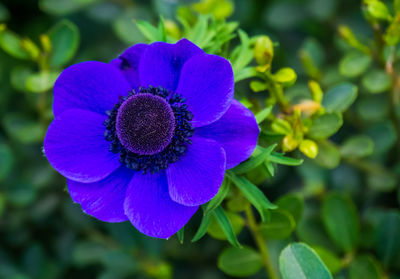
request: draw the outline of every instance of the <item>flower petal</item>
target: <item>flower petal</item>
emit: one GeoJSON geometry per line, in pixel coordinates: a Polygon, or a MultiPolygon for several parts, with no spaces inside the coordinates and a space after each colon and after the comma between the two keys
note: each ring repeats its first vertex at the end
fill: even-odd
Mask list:
{"type": "Polygon", "coordinates": [[[105,127],[102,125],[106,117],[93,112],[77,109],[72,110],[68,110],[56,117],[49,127],[44,142],[44,152],[48,160],[53,167],[64,176],[72,180],[86,183],[98,181],[106,177],[120,166],[119,157],[108,150],[110,144],[105,140],[104,135],[105,127]]]}
{"type": "Polygon", "coordinates": [[[124,205],[125,209],[125,213],[133,225],[141,232],[152,237],[163,238],[168,238],[174,234],[183,227],[197,210],[197,206],[193,207],[189,207],[181,205],[171,200],[169,196],[167,180],[163,171],[155,174],[148,174],[136,173],[133,177],[128,187],[124,205]]]}
{"type": "Polygon", "coordinates": [[[140,84],[139,79],[139,65],[140,59],[145,50],[148,48],[148,44],[137,44],[131,47],[130,47],[123,52],[118,58],[111,61],[111,63],[119,69],[123,74],[128,81],[132,88],[138,88],[140,84]]]}
{"type": "Polygon", "coordinates": [[[170,165],[166,171],[169,188],[169,194],[174,201],[187,206],[193,206],[203,204],[212,199],[217,193],[223,181],[225,170],[225,151],[218,143],[212,140],[199,137],[195,134],[192,138],[192,145],[188,147],[186,153],[177,162],[170,165]]]}
{"type": "Polygon", "coordinates": [[[182,67],[187,60],[195,55],[204,53],[203,51],[195,45],[186,39],[182,39],[175,44],[170,44],[161,42],[157,42],[150,45],[141,58],[139,66],[139,73],[141,86],[147,86],[151,85],[156,87],[161,86],[167,89],[174,91],[178,84],[180,72],[182,67]]]}
{"type": "Polygon", "coordinates": [[[234,100],[226,113],[217,121],[209,125],[198,128],[196,131],[199,136],[212,139],[221,144],[226,153],[226,168],[229,169],[234,167],[251,156],[256,146],[258,136],[260,131],[253,113],[239,102],[234,100]]]}
{"type": "Polygon", "coordinates": [[[53,110],[55,117],[64,111],[70,109],[84,109],[99,113],[104,114],[106,110],[110,110],[119,100],[119,96],[123,96],[127,94],[131,87],[120,71],[115,66],[101,62],[89,61],[73,65],[64,70],[58,78],[54,86],[54,97],[53,110]]]}
{"type": "Polygon", "coordinates": [[[127,221],[128,219],[125,214],[123,205],[125,198],[128,185],[134,173],[135,172],[124,167],[120,167],[120,168],[104,179],[97,182],[89,183],[82,183],[71,180],[68,180],[68,189],[73,201],[80,204],[84,212],[102,221],[109,222],[120,222],[127,221]]]}
{"type": "Polygon", "coordinates": [[[193,113],[194,117],[192,123],[196,127],[207,125],[219,119],[229,108],[233,98],[234,92],[234,77],[232,67],[228,60],[215,55],[203,54],[195,56],[186,62],[183,67],[181,73],[178,87],[176,92],[183,95],[186,99],[189,109],[193,113]]]}

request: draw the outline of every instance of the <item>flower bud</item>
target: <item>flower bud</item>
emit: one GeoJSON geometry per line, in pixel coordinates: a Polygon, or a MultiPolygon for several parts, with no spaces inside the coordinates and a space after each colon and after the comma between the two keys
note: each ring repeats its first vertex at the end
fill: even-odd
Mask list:
{"type": "Polygon", "coordinates": [[[260,36],[256,41],[254,48],[254,56],[256,61],[258,65],[263,66],[268,66],[269,69],[269,67],[272,61],[274,54],[274,48],[273,43],[269,37],[267,36],[260,36]]]}
{"type": "Polygon", "coordinates": [[[313,159],[317,156],[318,152],[318,146],[314,141],[306,139],[301,142],[299,148],[302,153],[308,157],[313,159]]]}

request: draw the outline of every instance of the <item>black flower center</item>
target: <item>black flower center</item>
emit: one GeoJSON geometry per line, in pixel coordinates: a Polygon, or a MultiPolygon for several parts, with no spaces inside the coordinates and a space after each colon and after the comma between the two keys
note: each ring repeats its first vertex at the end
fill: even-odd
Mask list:
{"type": "Polygon", "coordinates": [[[175,118],[171,108],[164,98],[148,93],[143,93],[132,96],[123,103],[119,109],[116,120],[116,129],[118,137],[122,145],[131,152],[143,155],[152,155],[160,152],[170,143],[174,133],[175,127],[175,118]]]}
{"type": "Polygon", "coordinates": [[[110,142],[110,151],[114,153],[119,153],[121,163],[134,170],[141,170],[145,173],[149,171],[153,173],[167,168],[169,164],[177,161],[185,153],[188,144],[192,144],[190,138],[193,135],[194,129],[191,123],[193,116],[188,109],[184,98],[178,94],[168,91],[165,88],[148,86],[148,88],[140,88],[136,91],[129,92],[128,96],[121,97],[120,102],[116,104],[112,110],[106,112],[109,116],[104,123],[106,127],[105,135],[105,139],[110,142]]]}

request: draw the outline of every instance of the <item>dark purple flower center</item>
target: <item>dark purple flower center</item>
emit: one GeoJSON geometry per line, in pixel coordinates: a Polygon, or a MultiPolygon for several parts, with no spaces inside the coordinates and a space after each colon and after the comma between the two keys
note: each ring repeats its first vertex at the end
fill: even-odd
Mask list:
{"type": "Polygon", "coordinates": [[[164,98],[148,93],[142,93],[130,97],[122,104],[118,111],[116,122],[116,129],[118,137],[122,145],[131,152],[143,155],[152,155],[160,152],[170,143],[174,134],[175,126],[175,118],[171,108],[164,98]]]}
{"type": "Polygon", "coordinates": [[[105,135],[105,139],[110,142],[110,151],[114,153],[119,153],[121,163],[126,165],[129,169],[141,170],[145,173],[149,171],[154,173],[167,168],[169,164],[177,161],[185,153],[188,144],[192,144],[190,138],[193,135],[194,129],[191,123],[193,116],[185,103],[185,99],[178,94],[169,91],[163,88],[150,86],[146,88],[141,87],[138,91],[133,90],[126,96],[121,98],[120,102],[116,104],[112,110],[106,112],[109,116],[104,123],[106,127],[105,135]]]}

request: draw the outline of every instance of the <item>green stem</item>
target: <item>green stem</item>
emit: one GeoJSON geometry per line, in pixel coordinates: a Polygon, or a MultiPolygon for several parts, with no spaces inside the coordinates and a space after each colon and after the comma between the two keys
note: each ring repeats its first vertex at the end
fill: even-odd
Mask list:
{"type": "Polygon", "coordinates": [[[271,264],[270,259],[269,253],[265,241],[260,233],[259,228],[257,224],[251,207],[250,206],[245,210],[246,214],[249,228],[254,238],[256,244],[260,253],[269,278],[270,279],[278,279],[278,277],[275,272],[271,264]]]}

